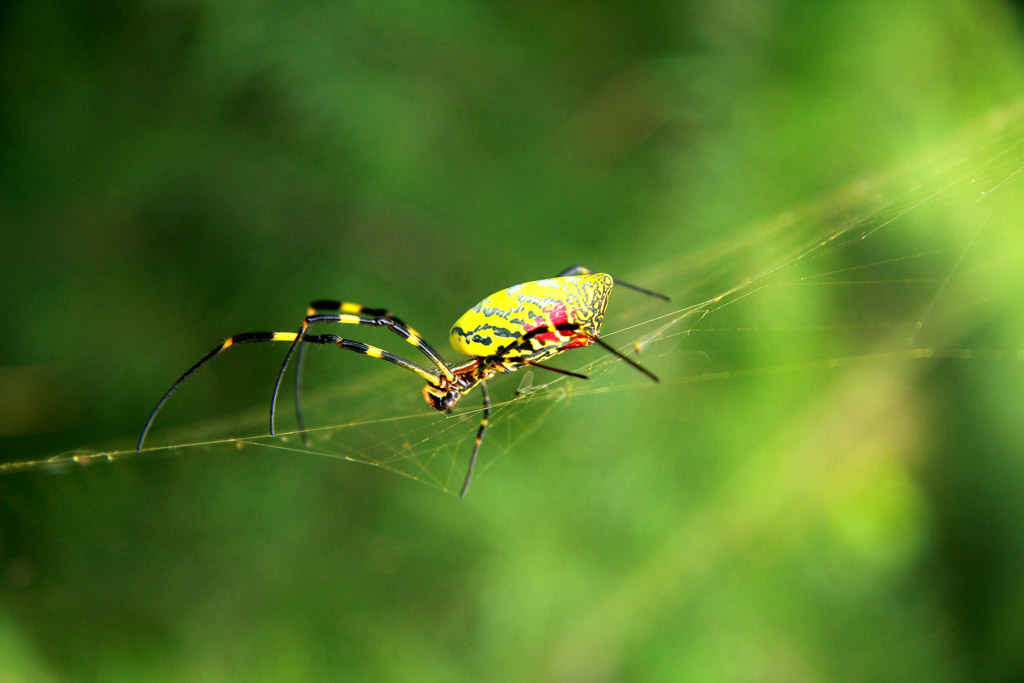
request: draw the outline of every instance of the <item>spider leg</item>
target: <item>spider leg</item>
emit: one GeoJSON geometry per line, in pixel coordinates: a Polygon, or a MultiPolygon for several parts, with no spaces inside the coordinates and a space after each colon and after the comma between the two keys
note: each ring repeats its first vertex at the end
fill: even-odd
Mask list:
{"type": "Polygon", "coordinates": [[[588,376],[573,372],[550,366],[536,362],[529,361],[524,364],[565,375],[581,379],[589,379],[588,376]]]}
{"type": "Polygon", "coordinates": [[[368,325],[387,328],[421,351],[447,380],[453,380],[454,376],[439,353],[414,330],[409,326],[385,309],[369,308],[354,303],[325,300],[311,302],[307,311],[307,315],[299,329],[298,335],[287,352],[276,379],[271,401],[270,432],[273,436],[275,429],[276,403],[285,372],[291,357],[298,347],[295,380],[295,401],[298,426],[306,442],[304,422],[301,407],[301,371],[303,366],[305,347],[298,345],[299,336],[303,335],[311,324],[322,323],[368,325]],[[330,313],[318,313],[318,311],[333,311],[330,313]]]}
{"type": "MultiPolygon", "coordinates": [[[[309,440],[303,418],[301,403],[302,379],[305,360],[306,345],[299,345],[296,357],[296,365],[294,379],[294,396],[295,410],[297,425],[299,431],[304,445],[309,445],[309,440]]],[[[284,373],[283,367],[279,372],[275,382],[275,388],[271,404],[272,411],[274,410],[278,389],[284,373]]],[[[287,357],[283,364],[287,365],[287,357]]],[[[272,426],[274,422],[273,416],[271,422],[272,426]]]]}
{"type": "Polygon", "coordinates": [[[324,334],[320,335],[306,335],[300,340],[307,343],[326,344],[334,344],[340,348],[386,361],[413,372],[429,383],[436,386],[440,383],[438,375],[412,362],[378,347],[332,334],[324,334]]]}
{"type": "Polygon", "coordinates": [[[491,401],[486,387],[486,383],[481,380],[480,385],[483,398],[483,415],[475,439],[474,446],[463,485],[460,493],[460,497],[465,497],[468,491],[478,453],[485,433],[487,429],[489,419],[491,412],[491,401]]]}
{"type": "Polygon", "coordinates": [[[180,384],[202,366],[230,347],[235,345],[254,342],[292,341],[298,337],[295,333],[275,332],[254,332],[233,335],[204,356],[177,379],[161,398],[151,413],[140,436],[137,446],[137,450],[141,450],[148,432],[158,412],[180,384]]]}
{"type": "Polygon", "coordinates": [[[570,276],[592,274],[594,271],[581,265],[577,264],[567,268],[558,274],[556,277],[566,277],[570,276]]]}
{"type": "Polygon", "coordinates": [[[415,373],[428,382],[435,385],[439,383],[439,376],[420,366],[387,351],[358,341],[343,338],[336,335],[299,335],[293,332],[252,332],[234,335],[208,353],[179,377],[161,398],[149,416],[138,441],[137,450],[141,450],[149,430],[158,412],[182,382],[209,361],[227,349],[238,344],[257,342],[281,342],[325,344],[335,344],[340,348],[387,361],[415,373]]]}
{"type": "MultiPolygon", "coordinates": [[[[671,299],[667,296],[642,287],[613,278],[615,283],[645,294],[668,301],[671,299]]],[[[595,272],[581,265],[577,264],[569,267],[555,277],[564,277],[578,275],[585,275],[595,272]]]]}

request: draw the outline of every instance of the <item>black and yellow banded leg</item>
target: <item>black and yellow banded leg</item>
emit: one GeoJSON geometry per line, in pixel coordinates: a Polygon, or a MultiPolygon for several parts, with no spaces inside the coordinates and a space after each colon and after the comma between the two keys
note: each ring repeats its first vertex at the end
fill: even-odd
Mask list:
{"type": "Polygon", "coordinates": [[[321,335],[304,335],[301,340],[305,343],[326,344],[334,344],[340,348],[386,361],[413,372],[432,385],[437,386],[441,383],[439,377],[431,371],[383,349],[358,341],[331,334],[323,334],[321,335]]]}
{"type": "Polygon", "coordinates": [[[333,344],[350,351],[387,361],[413,372],[431,384],[437,385],[440,381],[439,377],[431,372],[407,360],[380,348],[357,341],[346,339],[336,335],[299,335],[293,332],[251,332],[234,335],[207,354],[180,376],[161,398],[147,420],[137,445],[137,450],[141,450],[149,430],[157,414],[179,385],[203,365],[230,347],[241,344],[256,342],[287,342],[296,343],[300,341],[309,344],[333,344]]]}
{"type": "MultiPolygon", "coordinates": [[[[298,334],[303,336],[310,325],[321,323],[367,325],[388,328],[408,343],[420,350],[447,379],[453,380],[454,376],[439,353],[422,338],[416,331],[385,309],[369,308],[355,303],[326,300],[319,300],[311,303],[307,311],[307,315],[299,329],[298,334]]],[[[307,440],[301,406],[301,383],[305,346],[299,346],[296,360],[295,383],[295,399],[296,416],[299,429],[303,434],[303,441],[307,440]]],[[[271,402],[270,432],[272,436],[275,430],[276,403],[285,372],[298,343],[296,340],[289,349],[285,357],[276,379],[271,402]]]]}
{"type": "MultiPolygon", "coordinates": [[[[495,354],[495,358],[501,357],[511,349],[525,345],[541,334],[550,333],[560,334],[565,333],[583,333],[593,342],[597,344],[613,355],[626,362],[656,382],[660,381],[658,377],[638,363],[605,342],[598,336],[588,333],[580,324],[572,323],[560,323],[560,324],[540,326],[529,331],[501,349],[495,354]]],[[[536,363],[528,363],[528,364],[546,369],[553,370],[566,374],[576,375],[567,371],[563,371],[536,363]]]]}
{"type": "Polygon", "coordinates": [[[465,497],[468,491],[478,453],[485,433],[487,429],[491,411],[491,402],[485,382],[481,382],[480,385],[483,398],[483,415],[475,437],[474,446],[467,470],[466,476],[460,493],[460,497],[465,497]]]}
{"type": "Polygon", "coordinates": [[[178,378],[157,403],[149,417],[140,436],[137,446],[137,450],[141,450],[148,432],[158,412],[180,384],[202,366],[227,349],[233,346],[246,343],[280,341],[293,342],[298,336],[292,332],[252,332],[233,335],[203,357],[178,378]]]}
{"type": "MultiPolygon", "coordinates": [[[[670,301],[670,297],[633,284],[625,282],[613,277],[615,283],[642,293],[662,299],[666,301],[670,301]]],[[[562,277],[592,274],[594,271],[578,264],[570,267],[560,273],[555,277],[562,277]]]]}
{"type": "MultiPolygon", "coordinates": [[[[297,424],[303,443],[308,445],[309,441],[305,427],[301,404],[302,382],[306,345],[298,346],[296,357],[296,366],[294,378],[294,401],[297,424]]],[[[334,312],[357,313],[367,310],[371,310],[372,314],[389,315],[385,309],[367,309],[357,304],[330,300],[318,300],[313,302],[307,307],[306,319],[320,311],[334,312]]],[[[291,355],[295,349],[294,342],[287,353],[277,376],[271,403],[271,434],[274,434],[276,401],[281,383],[291,355]]],[[[305,320],[299,330],[305,330],[308,325],[305,320]]]]}
{"type": "Polygon", "coordinates": [[[410,326],[387,310],[378,308],[370,308],[349,302],[343,302],[322,300],[313,302],[309,307],[302,331],[311,324],[324,323],[368,325],[388,328],[408,343],[421,351],[441,372],[448,380],[453,380],[454,376],[441,356],[423,337],[410,326]]]}
{"type": "MultiPolygon", "coordinates": [[[[344,349],[386,361],[413,372],[432,385],[437,386],[440,382],[439,376],[430,371],[403,358],[378,347],[331,334],[317,335],[305,335],[300,338],[303,343],[334,344],[344,349]]],[[[305,327],[318,322],[329,322],[359,324],[374,324],[373,319],[363,319],[347,315],[320,314],[308,317],[309,323],[305,327]],[[355,318],[355,320],[341,320],[337,318],[355,318]]],[[[283,365],[278,375],[271,404],[270,435],[274,436],[274,408],[285,366],[283,365]]],[[[301,415],[301,404],[298,392],[296,398],[296,407],[298,423],[304,443],[309,443],[301,415]]],[[[297,334],[290,349],[294,349],[300,340],[297,334]]],[[[301,384],[297,389],[301,390],[301,384]]]]}

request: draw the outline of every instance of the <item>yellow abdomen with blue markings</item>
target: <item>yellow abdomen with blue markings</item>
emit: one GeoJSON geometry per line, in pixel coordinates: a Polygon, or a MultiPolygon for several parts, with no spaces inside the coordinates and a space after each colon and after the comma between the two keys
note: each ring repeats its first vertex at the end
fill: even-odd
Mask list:
{"type": "Polygon", "coordinates": [[[460,317],[450,330],[450,344],[459,352],[472,357],[488,357],[499,353],[508,360],[539,361],[563,350],[593,344],[588,335],[598,336],[613,282],[611,276],[600,272],[582,275],[559,277],[519,284],[497,292],[486,298],[460,317]],[[579,325],[579,331],[560,333],[553,331],[535,335],[523,348],[508,347],[536,328],[566,324],[579,325]]]}

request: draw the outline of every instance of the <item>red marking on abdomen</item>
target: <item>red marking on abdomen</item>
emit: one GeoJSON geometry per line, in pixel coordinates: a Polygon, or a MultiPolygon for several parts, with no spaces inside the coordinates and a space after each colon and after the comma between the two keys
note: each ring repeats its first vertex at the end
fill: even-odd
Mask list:
{"type": "MultiPolygon", "coordinates": [[[[571,341],[563,347],[567,349],[591,345],[592,341],[586,336],[582,334],[567,332],[561,335],[554,332],[546,332],[536,335],[537,340],[547,343],[556,343],[564,342],[567,336],[571,337],[571,341]]],[[[564,303],[560,302],[544,310],[549,318],[536,317],[533,325],[530,329],[546,326],[549,322],[553,325],[563,324],[571,322],[568,312],[564,303]]]]}

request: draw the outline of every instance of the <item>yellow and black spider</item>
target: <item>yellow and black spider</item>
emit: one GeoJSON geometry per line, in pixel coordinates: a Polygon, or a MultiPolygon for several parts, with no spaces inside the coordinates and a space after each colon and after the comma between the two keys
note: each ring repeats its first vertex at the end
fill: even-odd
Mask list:
{"type": "MultiPolygon", "coordinates": [[[[298,347],[295,378],[296,413],[300,430],[304,430],[300,401],[302,361],[307,344],[334,344],[341,348],[386,361],[413,372],[426,381],[422,394],[429,406],[448,413],[466,392],[480,385],[483,401],[483,413],[460,495],[465,497],[492,409],[485,382],[496,374],[511,373],[527,365],[587,380],[586,376],[539,363],[569,349],[597,344],[658,382],[658,377],[599,338],[600,328],[613,284],[612,276],[575,265],[553,278],[519,284],[490,295],[460,317],[451,328],[449,340],[454,349],[472,358],[463,364],[449,365],[418,333],[385,309],[367,308],[354,303],[323,300],[312,302],[298,332],[252,332],[233,335],[194,364],[170,387],[155,406],[144,427],[137,446],[140,451],[156,415],[177,387],[201,366],[231,346],[253,342],[291,342],[275,382],[270,411],[270,435],[274,435],[277,397],[288,363],[298,347]],[[386,327],[422,352],[434,367],[427,369],[375,346],[331,334],[306,334],[311,325],[327,323],[386,327]]],[[[666,300],[667,296],[620,281],[623,286],[666,300]]]]}

